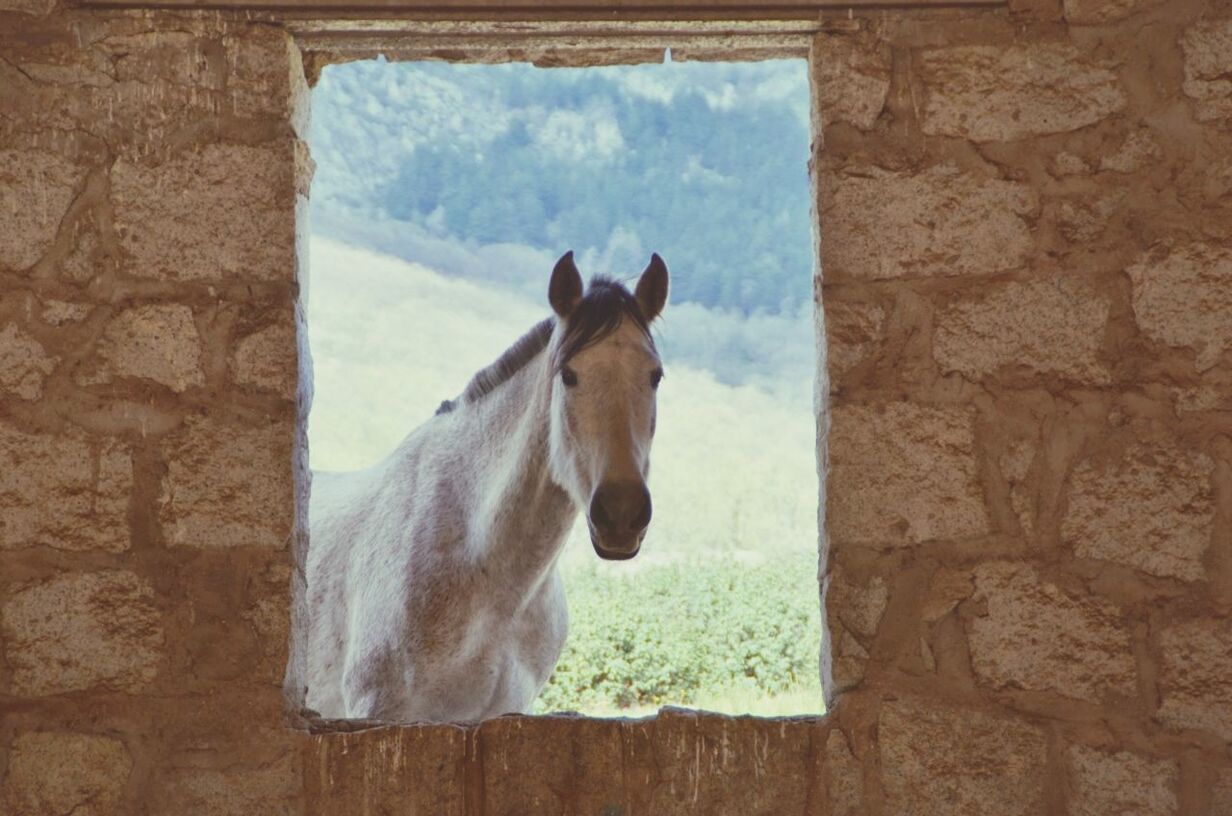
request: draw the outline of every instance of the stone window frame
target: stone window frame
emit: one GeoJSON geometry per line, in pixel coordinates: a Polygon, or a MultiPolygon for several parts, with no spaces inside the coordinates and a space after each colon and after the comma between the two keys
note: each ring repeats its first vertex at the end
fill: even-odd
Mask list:
{"type": "MultiPolygon", "coordinates": [[[[819,596],[822,642],[818,665],[826,710],[832,710],[837,696],[832,678],[830,639],[824,591],[829,542],[825,526],[829,384],[824,314],[819,297],[821,264],[818,154],[821,142],[818,60],[819,34],[857,30],[858,25],[843,17],[820,16],[811,20],[675,20],[671,21],[551,20],[511,22],[503,20],[324,20],[313,18],[287,21],[310,86],[315,86],[324,66],[384,56],[389,61],[437,61],[467,64],[527,63],[542,67],[583,67],[661,63],[668,48],[673,61],[761,61],[771,59],[805,59],[808,63],[811,135],[809,165],[813,258],[816,373],[814,378],[817,431],[819,596]]],[[[306,526],[310,481],[305,460],[295,470],[296,515],[299,525],[291,555],[294,574],[288,666],[283,690],[288,726],[318,734],[358,731],[381,726],[427,728],[440,724],[321,718],[304,707],[303,633],[307,630],[304,572],[308,544],[306,526]]],[[[311,402],[300,401],[297,413],[297,436],[303,441],[311,402]]],[[[802,714],[789,719],[821,720],[826,714],[802,714]]],[[[301,162],[299,172],[311,174],[311,162],[301,162]]],[[[302,231],[307,218],[297,218],[297,231],[302,231]]],[[[303,178],[299,188],[307,190],[310,178],[303,178]]],[[[306,254],[306,236],[301,235],[301,251],[306,254]]],[[[308,99],[302,99],[303,113],[307,113],[308,99]]],[[[581,721],[610,719],[584,716],[581,721]]]]}

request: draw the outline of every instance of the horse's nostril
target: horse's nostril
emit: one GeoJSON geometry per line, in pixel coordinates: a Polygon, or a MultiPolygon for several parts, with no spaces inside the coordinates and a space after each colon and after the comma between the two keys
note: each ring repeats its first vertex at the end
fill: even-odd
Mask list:
{"type": "Polygon", "coordinates": [[[611,527],[612,523],[609,515],[604,507],[603,501],[602,490],[599,490],[593,497],[589,512],[591,522],[597,527],[606,529],[611,527]]]}
{"type": "Polygon", "coordinates": [[[592,524],[598,529],[614,533],[639,532],[648,526],[652,514],[650,495],[644,484],[636,483],[614,483],[601,486],[594,495],[589,510],[589,517],[592,524]]]}
{"type": "Polygon", "coordinates": [[[634,532],[643,530],[647,528],[650,522],[652,514],[652,503],[649,491],[642,485],[641,494],[641,508],[632,521],[629,528],[634,532]]]}

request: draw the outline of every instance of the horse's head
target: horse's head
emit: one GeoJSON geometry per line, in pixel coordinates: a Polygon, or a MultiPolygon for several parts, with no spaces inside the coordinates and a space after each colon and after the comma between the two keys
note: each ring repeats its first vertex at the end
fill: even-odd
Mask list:
{"type": "Polygon", "coordinates": [[[553,476],[586,512],[592,545],[601,558],[619,560],[636,556],[651,518],[652,504],[646,484],[650,449],[656,423],[656,389],[664,373],[649,328],[668,300],[668,270],[659,256],[654,254],[632,293],[615,281],[597,277],[585,291],[570,251],[554,266],[548,296],[558,318],[551,345],[553,366],[550,431],[551,465],[553,476]]]}

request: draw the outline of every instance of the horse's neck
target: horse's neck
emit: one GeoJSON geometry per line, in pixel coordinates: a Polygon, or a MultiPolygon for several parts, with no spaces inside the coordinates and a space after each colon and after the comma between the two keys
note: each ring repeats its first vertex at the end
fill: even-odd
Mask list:
{"type": "Polygon", "coordinates": [[[467,524],[473,528],[468,543],[468,556],[492,575],[498,575],[511,592],[534,593],[556,561],[578,511],[564,490],[552,480],[549,468],[549,390],[546,354],[542,353],[504,383],[474,403],[461,408],[460,433],[471,454],[466,457],[472,472],[469,477],[473,513],[467,524]]]}

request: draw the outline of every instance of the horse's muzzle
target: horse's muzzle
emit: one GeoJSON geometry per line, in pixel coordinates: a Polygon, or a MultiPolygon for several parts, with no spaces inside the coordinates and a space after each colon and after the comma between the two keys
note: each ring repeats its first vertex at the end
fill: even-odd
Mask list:
{"type": "Polygon", "coordinates": [[[608,482],[601,484],[592,497],[587,517],[592,544],[599,557],[609,560],[626,560],[633,557],[638,553],[652,514],[651,496],[645,484],[641,480],[608,482]]]}
{"type": "Polygon", "coordinates": [[[623,549],[609,548],[600,544],[592,531],[591,538],[592,546],[599,557],[608,560],[616,561],[629,560],[638,554],[643,536],[639,535],[631,549],[623,549]]]}

